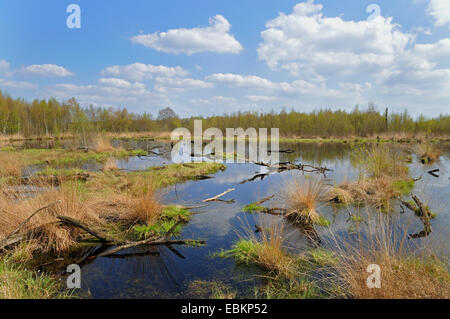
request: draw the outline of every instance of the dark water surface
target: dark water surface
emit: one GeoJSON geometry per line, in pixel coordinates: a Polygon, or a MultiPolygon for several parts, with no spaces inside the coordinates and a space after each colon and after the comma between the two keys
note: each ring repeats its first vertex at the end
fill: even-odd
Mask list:
{"type": "MultiPolygon", "coordinates": [[[[222,199],[234,199],[235,203],[211,202],[208,207],[194,210],[195,214],[189,224],[182,231],[181,238],[202,239],[208,241],[204,247],[176,246],[177,254],[166,247],[142,247],[120,252],[122,258],[97,258],[82,266],[82,288],[81,295],[96,298],[172,298],[197,297],[192,290],[194,280],[217,281],[229,286],[237,293],[237,297],[254,297],[254,286],[263,283],[258,268],[236,265],[233,259],[226,259],[210,256],[221,249],[230,249],[233,243],[243,234],[253,231],[255,223],[261,224],[260,217],[264,219],[279,218],[274,216],[243,213],[242,208],[247,205],[269,195],[278,195],[278,199],[263,204],[267,206],[282,207],[282,202],[279,195],[283,192],[285,182],[293,178],[307,178],[317,174],[303,174],[298,171],[294,171],[272,174],[262,180],[240,184],[244,180],[250,178],[261,171],[261,167],[254,164],[228,164],[225,171],[216,173],[213,179],[186,182],[164,190],[164,202],[168,204],[180,204],[188,206],[199,204],[204,199],[217,195],[230,188],[236,188],[222,199]],[[159,256],[153,253],[159,252],[159,256]]],[[[438,216],[431,221],[433,229],[432,234],[426,238],[410,240],[411,247],[427,241],[443,254],[448,254],[450,186],[450,145],[443,145],[444,151],[440,161],[430,166],[425,166],[419,163],[417,156],[413,155],[413,162],[409,164],[411,177],[423,177],[416,185],[414,191],[438,216]],[[440,168],[440,178],[435,178],[426,172],[433,168],[440,168]]],[[[359,174],[350,161],[351,146],[343,143],[329,144],[281,144],[280,149],[291,149],[296,151],[292,154],[282,154],[280,161],[288,161],[327,167],[333,170],[325,175],[329,184],[355,180],[359,174]]],[[[125,143],[125,148],[146,149],[161,145],[157,150],[166,155],[144,158],[134,157],[116,162],[119,168],[127,171],[142,170],[155,165],[164,165],[170,163],[168,142],[131,141],[125,143]]],[[[346,237],[355,224],[349,220],[348,208],[337,209],[322,203],[317,211],[332,221],[331,227],[317,227],[317,231],[324,242],[335,233],[346,237]]],[[[419,219],[410,212],[400,213],[401,208],[397,207],[391,215],[399,220],[400,225],[407,225],[408,229],[399,230],[398,237],[403,230],[412,233],[418,232],[424,228],[419,219]]],[[[300,251],[311,244],[301,232],[290,225],[286,225],[284,230],[291,250],[300,251]]]]}

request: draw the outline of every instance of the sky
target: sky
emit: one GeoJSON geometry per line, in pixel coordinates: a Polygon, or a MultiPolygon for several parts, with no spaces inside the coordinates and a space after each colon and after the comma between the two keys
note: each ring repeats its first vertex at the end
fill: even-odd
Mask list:
{"type": "Polygon", "coordinates": [[[322,108],[351,110],[358,104],[362,109],[372,101],[380,111],[386,108],[399,112],[406,109],[413,115],[423,114],[430,117],[450,113],[450,0],[296,0],[247,0],[243,1],[209,0],[128,0],[69,0],[0,0],[0,89],[10,95],[28,100],[54,97],[63,101],[75,96],[82,106],[125,107],[132,112],[156,115],[159,109],[169,106],[182,117],[228,114],[240,111],[276,112],[282,109],[308,112],[322,108]],[[70,4],[76,4],[81,12],[68,10],[70,4]]]}

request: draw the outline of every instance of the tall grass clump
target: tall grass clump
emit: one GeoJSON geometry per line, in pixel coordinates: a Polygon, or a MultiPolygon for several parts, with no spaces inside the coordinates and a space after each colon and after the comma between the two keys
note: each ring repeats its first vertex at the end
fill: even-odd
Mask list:
{"type": "Polygon", "coordinates": [[[350,243],[344,239],[334,236],[332,243],[335,247],[334,252],[337,257],[337,264],[334,268],[336,280],[339,284],[339,289],[335,290],[337,297],[344,298],[373,299],[412,299],[447,298],[450,294],[450,279],[448,258],[437,257],[432,249],[425,247],[418,253],[414,253],[408,247],[407,232],[400,236],[393,221],[389,221],[382,215],[377,215],[381,217],[370,221],[362,231],[357,241],[350,243]],[[378,265],[380,269],[381,288],[368,288],[367,279],[371,275],[367,271],[368,265],[378,265]]]}
{"type": "Polygon", "coordinates": [[[105,165],[104,163],[103,171],[107,172],[114,171],[118,169],[117,164],[117,160],[114,158],[111,157],[107,159],[105,165]]]}
{"type": "Polygon", "coordinates": [[[22,266],[11,263],[7,258],[0,258],[0,299],[45,299],[66,298],[70,297],[70,293],[63,293],[62,291],[61,282],[49,275],[40,273],[26,269],[22,266]]]}
{"type": "Polygon", "coordinates": [[[25,167],[25,162],[23,158],[20,153],[13,151],[14,152],[6,151],[0,151],[0,177],[15,177],[17,178],[22,176],[22,172],[24,165],[25,167]]]}
{"type": "Polygon", "coordinates": [[[425,142],[427,143],[419,144],[417,147],[417,152],[420,158],[421,163],[424,164],[430,164],[434,162],[439,160],[439,159],[442,154],[442,150],[440,149],[435,145],[429,142],[425,142]]]}
{"type": "Polygon", "coordinates": [[[0,241],[5,238],[27,219],[30,215],[39,209],[52,203],[56,204],[47,209],[38,213],[25,224],[19,231],[29,238],[29,242],[33,244],[34,250],[43,253],[54,253],[58,254],[66,251],[71,247],[77,244],[76,239],[80,232],[79,229],[71,227],[61,227],[56,216],[66,216],[91,225],[99,225],[102,223],[99,217],[94,213],[83,199],[77,184],[77,183],[62,183],[57,189],[53,187],[34,197],[30,197],[28,194],[19,192],[13,196],[9,196],[1,195],[0,206],[0,241]]]}
{"type": "Polygon", "coordinates": [[[160,196],[152,182],[138,182],[128,194],[127,199],[129,208],[122,217],[133,224],[138,223],[149,225],[155,224],[160,217],[162,212],[162,206],[160,196]]]}
{"type": "Polygon", "coordinates": [[[223,257],[232,256],[238,263],[247,264],[254,264],[259,266],[263,269],[273,274],[289,277],[295,274],[295,258],[285,251],[285,239],[284,226],[282,222],[278,222],[274,220],[268,221],[261,219],[261,230],[258,236],[251,229],[237,241],[233,245],[231,250],[220,253],[223,257]]]}
{"type": "Polygon", "coordinates": [[[93,148],[95,152],[100,153],[105,152],[109,152],[114,151],[114,147],[111,145],[111,141],[107,138],[103,136],[99,135],[97,136],[96,136],[93,142],[93,148]]]}
{"type": "Polygon", "coordinates": [[[309,222],[318,223],[321,219],[321,218],[317,211],[317,205],[319,201],[326,193],[326,188],[322,180],[318,177],[306,179],[308,180],[293,179],[285,183],[284,188],[284,196],[289,208],[286,217],[296,222],[303,223],[311,223],[309,222]]]}
{"type": "Polygon", "coordinates": [[[406,164],[406,158],[397,147],[394,149],[385,144],[375,145],[369,145],[361,144],[354,147],[351,153],[351,163],[358,169],[359,175],[357,181],[345,182],[330,189],[329,195],[328,199],[334,202],[359,206],[365,206],[367,205],[379,208],[385,211],[389,211],[392,207],[390,200],[397,197],[408,194],[414,187],[414,182],[409,176],[409,170],[406,164]]]}

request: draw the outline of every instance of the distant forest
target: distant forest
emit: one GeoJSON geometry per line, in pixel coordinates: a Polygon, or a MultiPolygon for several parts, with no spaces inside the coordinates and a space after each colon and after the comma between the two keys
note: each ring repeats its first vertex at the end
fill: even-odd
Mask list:
{"type": "Polygon", "coordinates": [[[178,127],[184,127],[193,130],[193,119],[203,119],[203,128],[216,127],[225,131],[225,128],[251,127],[260,128],[279,128],[281,136],[316,137],[323,137],[332,136],[336,137],[353,136],[363,137],[386,133],[405,133],[412,134],[423,133],[429,135],[450,135],[450,115],[444,114],[434,118],[428,118],[422,115],[414,119],[406,110],[401,113],[394,113],[387,109],[378,111],[373,104],[362,109],[357,106],[351,111],[323,109],[307,113],[283,110],[277,113],[273,111],[269,113],[243,112],[219,116],[183,118],[178,117],[172,109],[168,108],[159,111],[158,117],[154,118],[148,113],[138,114],[130,113],[126,109],[100,108],[91,106],[84,108],[73,98],[66,101],[60,102],[53,98],[48,100],[36,100],[29,102],[22,99],[14,99],[0,90],[0,134],[7,135],[19,134],[23,136],[40,135],[57,135],[65,133],[98,132],[166,132],[178,127]]]}

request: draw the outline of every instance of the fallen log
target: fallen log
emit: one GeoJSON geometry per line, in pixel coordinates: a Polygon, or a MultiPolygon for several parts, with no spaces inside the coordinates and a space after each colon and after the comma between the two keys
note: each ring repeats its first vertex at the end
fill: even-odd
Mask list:
{"type": "Polygon", "coordinates": [[[98,257],[103,257],[111,255],[123,250],[143,245],[167,245],[184,244],[182,245],[191,244],[196,244],[198,245],[207,243],[205,241],[193,240],[189,239],[183,240],[171,240],[170,237],[171,235],[182,222],[184,221],[180,219],[178,222],[173,225],[170,229],[163,237],[157,236],[153,236],[147,239],[135,242],[128,242],[119,246],[113,248],[103,252],[96,256],[93,256],[93,258],[98,257]]]}
{"type": "MultiPolygon", "coordinates": [[[[275,169],[277,173],[293,170],[299,170],[303,172],[312,173],[319,173],[323,174],[326,179],[326,172],[333,171],[325,167],[316,167],[311,165],[305,164],[299,164],[288,162],[283,162],[275,164],[259,162],[253,162],[255,165],[262,166],[269,168],[275,169]]],[[[259,173],[250,178],[243,181],[239,184],[244,184],[248,182],[251,182],[259,178],[262,180],[267,176],[272,174],[268,172],[266,173],[259,173]]]]}
{"type": "Polygon", "coordinates": [[[432,214],[428,208],[423,204],[417,196],[411,195],[415,205],[411,203],[399,199],[401,203],[415,214],[420,219],[424,226],[423,230],[415,234],[411,234],[407,237],[412,238],[420,238],[428,236],[432,231],[430,219],[432,218],[432,214]]]}
{"type": "Polygon", "coordinates": [[[194,244],[201,245],[206,243],[206,241],[200,240],[193,240],[189,239],[183,240],[172,240],[161,238],[156,239],[152,237],[148,239],[136,242],[133,242],[113,248],[102,253],[94,257],[103,257],[111,255],[123,250],[139,246],[146,245],[152,246],[157,245],[181,245],[194,244]]]}
{"type": "Polygon", "coordinates": [[[440,171],[440,169],[434,169],[429,171],[428,170],[428,174],[432,175],[434,177],[439,178],[439,175],[438,174],[434,174],[440,171]]]}
{"type": "Polygon", "coordinates": [[[85,231],[98,239],[102,242],[105,243],[112,242],[116,242],[116,240],[115,239],[101,233],[92,229],[86,225],[79,221],[69,217],[65,216],[57,216],[57,220],[58,219],[64,224],[74,226],[79,228],[85,231]]]}
{"type": "Polygon", "coordinates": [[[7,236],[0,243],[0,248],[3,249],[3,247],[10,246],[11,244],[10,242],[8,245],[8,240],[13,236],[17,234],[19,230],[23,228],[32,218],[40,212],[45,210],[56,205],[57,204],[61,203],[61,200],[58,200],[58,201],[38,209],[34,212],[24,221],[17,227],[7,236]]]}
{"type": "Polygon", "coordinates": [[[257,206],[262,204],[270,200],[274,197],[275,197],[275,195],[271,195],[271,196],[266,197],[258,201],[253,203],[253,204],[257,206]]]}
{"type": "Polygon", "coordinates": [[[268,173],[264,173],[260,174],[257,174],[251,178],[245,180],[241,182],[240,183],[240,184],[244,184],[248,182],[251,182],[259,178],[260,178],[261,181],[270,174],[268,173]]]}
{"type": "Polygon", "coordinates": [[[203,175],[196,175],[198,176],[194,176],[193,179],[196,180],[205,180],[214,178],[213,176],[203,175]]]}
{"type": "Polygon", "coordinates": [[[290,149],[285,149],[287,150],[281,150],[275,151],[269,150],[266,152],[271,153],[286,153],[288,154],[295,153],[295,151],[290,149]]]}
{"type": "Polygon", "coordinates": [[[218,195],[204,200],[202,201],[203,203],[208,202],[215,201],[227,194],[235,190],[234,188],[230,189],[229,189],[218,195]]]}

